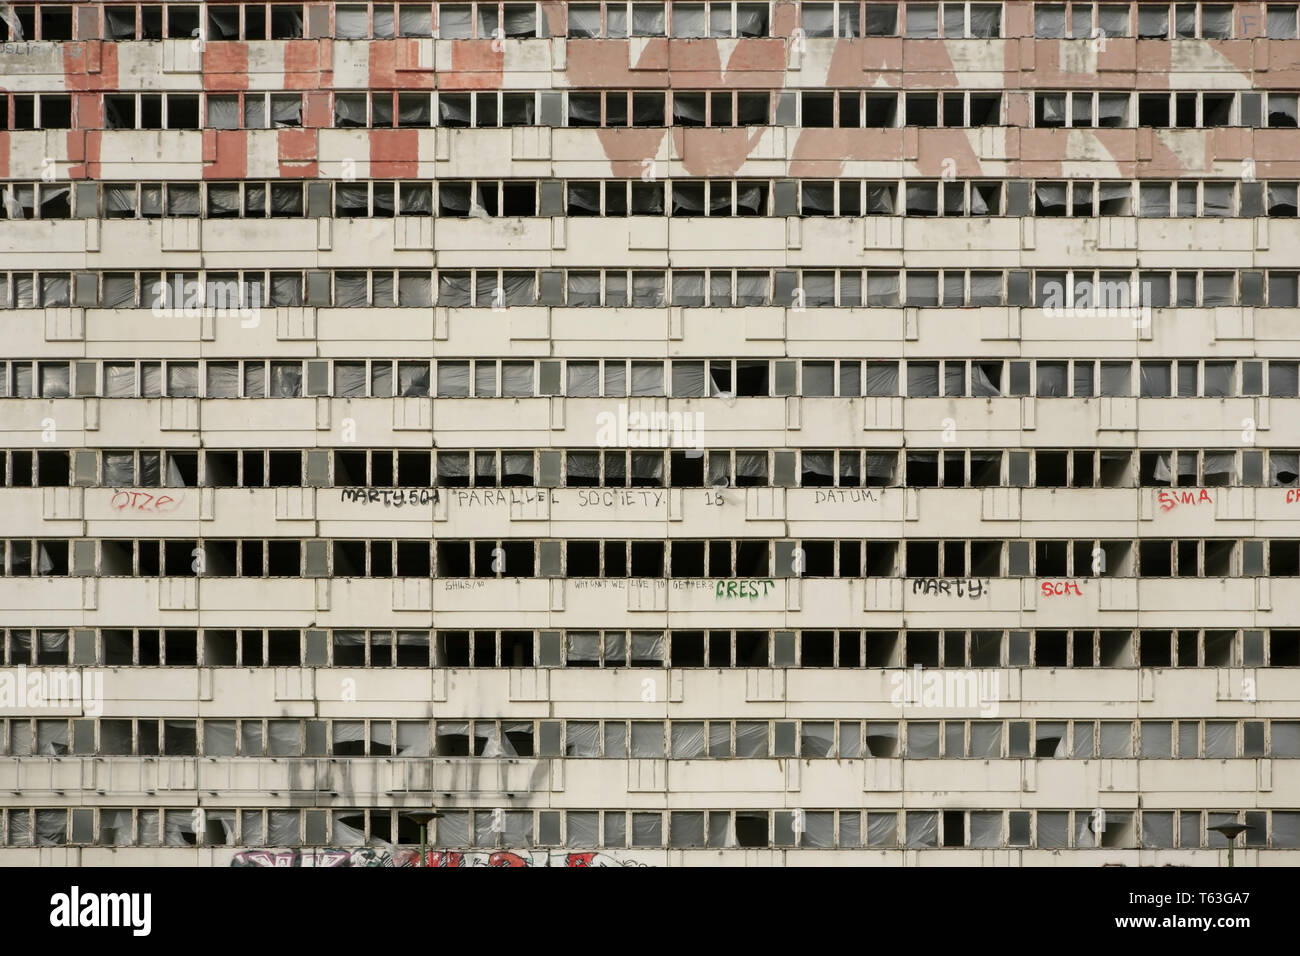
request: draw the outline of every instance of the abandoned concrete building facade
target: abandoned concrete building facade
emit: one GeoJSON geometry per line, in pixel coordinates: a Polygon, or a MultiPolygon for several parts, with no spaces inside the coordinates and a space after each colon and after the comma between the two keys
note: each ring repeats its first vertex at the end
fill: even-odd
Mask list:
{"type": "Polygon", "coordinates": [[[17,864],[340,865],[428,865],[1222,865],[1233,823],[1237,866],[1300,863],[1300,341],[1298,304],[1300,27],[1296,3],[710,2],[0,3],[0,862],[17,864]]]}

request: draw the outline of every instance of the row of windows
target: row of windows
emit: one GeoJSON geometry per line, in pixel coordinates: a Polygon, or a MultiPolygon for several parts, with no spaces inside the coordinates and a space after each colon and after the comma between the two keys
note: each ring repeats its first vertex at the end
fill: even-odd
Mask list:
{"type": "MultiPolygon", "coordinates": [[[[285,540],[281,539],[0,539],[0,564],[6,576],[194,577],[485,578],[710,578],[792,576],[827,578],[902,577],[914,579],[912,593],[935,593],[925,579],[974,577],[964,595],[977,599],[992,577],[1181,577],[1300,577],[1300,540],[1178,539],[895,540],[863,539],[564,540],[496,539],[425,541],[408,539],[285,540]]],[[[771,581],[747,586],[741,597],[755,598],[776,588],[771,581]]]]}
{"type": "MultiPolygon", "coordinates": [[[[486,449],[433,452],[415,449],[134,450],[0,450],[0,487],[218,488],[341,488],[341,500],[365,500],[365,489],[390,489],[384,502],[401,506],[432,503],[438,496],[431,488],[702,488],[785,487],[858,489],[891,487],[940,488],[1036,487],[1049,488],[1132,487],[1202,489],[1228,486],[1294,488],[1300,480],[1300,452],[1293,450],[1154,450],[1135,453],[1122,449],[906,449],[875,451],[851,449],[732,450],[718,448],[674,451],[486,449]]],[[[873,500],[869,491],[851,500],[873,500]]]]}
{"type": "Polygon", "coordinates": [[[669,631],[577,630],[429,630],[277,629],[80,629],[74,630],[9,628],[2,644],[8,666],[90,666],[253,667],[626,668],[946,668],[1300,667],[1300,630],[1160,630],[943,630],[673,630],[669,631]]]}
{"type": "MultiPolygon", "coordinates": [[[[419,92],[318,92],[322,107],[330,96],[329,115],[304,116],[303,92],[191,93],[102,93],[102,114],[93,96],[48,93],[0,95],[0,130],[66,129],[221,130],[308,127],[361,128],[490,128],[524,126],[584,128],[747,127],[773,125],[806,128],[993,127],[1009,125],[1000,91],[944,91],[856,90],[780,90],[710,91],[666,90],[419,92]]],[[[1171,91],[1153,92],[1033,91],[1034,127],[1297,128],[1297,92],[1171,91]]]]}
{"type": "Polygon", "coordinates": [[[1247,848],[1300,849],[1300,811],[1106,810],[764,810],[440,810],[425,832],[427,812],[382,808],[292,809],[140,809],[62,808],[9,808],[2,819],[6,846],[245,846],[298,847],[423,846],[426,835],[432,847],[452,849],[554,847],[587,848],[756,848],[765,847],[919,849],[946,847],[1008,848],[1219,849],[1229,842],[1215,827],[1244,822],[1247,848]]]}
{"type": "MultiPolygon", "coordinates": [[[[1097,216],[1294,218],[1297,214],[1297,182],[1292,182],[1041,180],[1033,182],[1011,181],[746,180],[678,181],[663,182],[633,180],[579,181],[480,180],[439,182],[437,190],[438,217],[566,215],[570,217],[668,215],[681,217],[784,216],[983,216],[1090,217],[1097,216]]],[[[401,181],[317,183],[251,181],[240,183],[76,183],[76,201],[68,184],[0,183],[0,216],[16,219],[65,219],[97,215],[110,219],[202,216],[209,218],[319,217],[357,218],[434,215],[434,183],[401,181]]]]}
{"type": "Polygon", "coordinates": [[[1272,39],[1291,39],[1297,37],[1297,6],[1293,4],[1265,4],[1263,18],[1253,10],[1236,21],[1233,3],[1137,3],[1135,23],[1129,3],[1098,2],[1068,3],[1060,3],[1034,3],[1034,36],[1041,38],[1110,38],[1135,36],[1141,39],[1229,39],[1235,37],[1266,37],[1272,39]]]}
{"type": "Polygon", "coordinates": [[[899,758],[914,759],[1171,759],[1300,758],[1300,721],[1258,720],[914,720],[562,720],[262,720],[155,718],[53,719],[8,719],[7,750],[9,756],[110,756],[114,755],[236,757],[476,757],[495,759],[542,757],[633,759],[899,758]]]}
{"type": "MultiPolygon", "coordinates": [[[[1219,127],[1292,128],[1297,127],[1297,94],[1293,92],[1239,93],[1222,91],[1124,92],[1056,92],[1034,91],[1034,126],[1039,127],[1132,127],[1215,128],[1219,127]],[[1133,122],[1133,97],[1136,97],[1136,123],[1133,122]]],[[[936,124],[906,122],[901,125],[932,125],[936,124]]]]}
{"type": "Polygon", "coordinates": [[[228,311],[247,321],[246,311],[264,307],[409,308],[489,308],[500,312],[518,305],[584,308],[718,308],[772,306],[787,308],[951,308],[1017,306],[1047,309],[1049,317],[1128,316],[1137,322],[1139,308],[1296,307],[1300,300],[1300,272],[1278,270],[1072,271],[1061,269],[1009,270],[779,269],[769,270],[497,269],[418,271],[366,270],[222,271],[188,272],[0,272],[0,308],[146,308],[158,313],[198,315],[203,308],[228,311]]]}
{"type": "Polygon", "coordinates": [[[0,397],[33,398],[105,397],[110,398],[386,398],[398,397],[483,398],[670,396],[676,398],[801,397],[1061,397],[1220,398],[1236,396],[1296,397],[1300,392],[1300,363],[1292,360],[1232,359],[1137,360],[1137,390],[1132,359],[1003,359],[935,360],[787,359],[576,359],[304,360],[286,360],[0,361],[0,397]]]}
{"type": "MultiPolygon", "coordinates": [[[[306,36],[352,39],[419,37],[498,39],[547,36],[547,22],[535,3],[401,3],[334,3],[332,24],[327,10],[313,14],[305,32],[303,3],[211,3],[204,16],[199,4],[105,4],[103,29],[91,6],[91,18],[78,16],[77,39],[147,40],[201,36],[210,41],[294,39],[306,36]]],[[[1033,36],[1043,38],[1229,39],[1235,37],[1297,38],[1297,7],[1293,4],[1267,4],[1263,18],[1247,16],[1236,26],[1232,3],[1138,3],[1135,22],[1131,3],[1035,3],[1033,36]]],[[[771,11],[769,2],[700,2],[568,3],[565,35],[571,38],[621,38],[634,37],[715,38],[771,36],[771,11]]],[[[798,27],[806,37],[997,38],[1003,36],[1002,3],[904,3],[901,19],[898,2],[800,2],[798,27]]],[[[11,20],[0,25],[0,40],[66,41],[74,38],[71,6],[13,4],[11,20]]]]}

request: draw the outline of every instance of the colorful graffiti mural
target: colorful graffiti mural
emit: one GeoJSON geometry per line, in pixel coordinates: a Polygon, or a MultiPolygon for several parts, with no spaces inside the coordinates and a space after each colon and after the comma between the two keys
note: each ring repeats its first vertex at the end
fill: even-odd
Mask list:
{"type": "MultiPolygon", "coordinates": [[[[416,867],[421,865],[418,850],[388,850],[366,847],[354,849],[329,848],[292,850],[248,850],[235,853],[231,862],[231,867],[416,867]]],[[[423,867],[564,867],[568,868],[642,866],[650,865],[631,859],[622,859],[603,852],[517,851],[470,852],[426,850],[423,867]]]]}

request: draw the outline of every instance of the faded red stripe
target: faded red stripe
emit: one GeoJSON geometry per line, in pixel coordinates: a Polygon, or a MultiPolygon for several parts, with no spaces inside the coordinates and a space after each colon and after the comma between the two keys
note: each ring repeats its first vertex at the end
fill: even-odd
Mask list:
{"type": "Polygon", "coordinates": [[[211,91],[248,89],[249,73],[249,53],[247,44],[242,42],[220,42],[207,44],[203,54],[203,77],[205,90],[211,91]]]}
{"type": "Polygon", "coordinates": [[[248,139],[246,130],[204,130],[203,135],[204,170],[203,175],[205,179],[244,179],[247,175],[248,139]]]}
{"type": "Polygon", "coordinates": [[[418,173],[418,129],[375,129],[370,131],[370,170],[372,176],[414,178],[418,173]]]}

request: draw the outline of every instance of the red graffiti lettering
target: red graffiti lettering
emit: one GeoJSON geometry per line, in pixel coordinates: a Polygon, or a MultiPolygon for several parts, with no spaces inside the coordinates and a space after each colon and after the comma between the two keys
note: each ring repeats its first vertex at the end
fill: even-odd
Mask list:
{"type": "Polygon", "coordinates": [[[1213,498],[1205,488],[1200,490],[1166,491],[1159,491],[1155,497],[1162,512],[1168,512],[1180,505],[1198,505],[1202,503],[1213,504],[1213,498]]]}
{"type": "Polygon", "coordinates": [[[1043,581],[1040,585],[1040,591],[1044,597],[1072,595],[1082,596],[1082,592],[1078,583],[1073,581],[1043,581]]]}
{"type": "Polygon", "coordinates": [[[174,512],[183,500],[183,495],[174,496],[165,494],[157,495],[143,491],[117,490],[110,500],[110,506],[113,510],[160,514],[174,512]]]}

